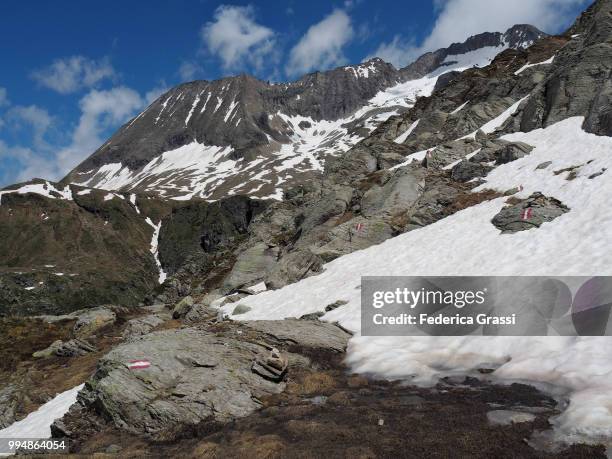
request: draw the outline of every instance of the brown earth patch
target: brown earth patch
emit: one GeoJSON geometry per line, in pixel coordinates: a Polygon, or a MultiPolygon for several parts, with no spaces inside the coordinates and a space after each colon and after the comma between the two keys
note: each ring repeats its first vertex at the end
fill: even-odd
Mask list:
{"type": "Polygon", "coordinates": [[[457,198],[448,206],[449,215],[481,203],[487,201],[503,196],[503,194],[494,190],[484,190],[479,192],[463,192],[457,196],[457,198]]]}

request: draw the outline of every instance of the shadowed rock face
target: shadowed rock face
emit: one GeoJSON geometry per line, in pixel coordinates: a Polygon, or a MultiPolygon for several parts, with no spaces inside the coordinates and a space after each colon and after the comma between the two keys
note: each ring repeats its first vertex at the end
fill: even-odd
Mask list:
{"type": "Polygon", "coordinates": [[[237,196],[213,203],[198,201],[180,205],[175,209],[163,220],[160,235],[160,260],[169,273],[174,273],[191,257],[196,256],[203,257],[214,252],[229,249],[246,233],[253,218],[263,211],[268,204],[264,201],[255,201],[243,196],[237,196]]]}

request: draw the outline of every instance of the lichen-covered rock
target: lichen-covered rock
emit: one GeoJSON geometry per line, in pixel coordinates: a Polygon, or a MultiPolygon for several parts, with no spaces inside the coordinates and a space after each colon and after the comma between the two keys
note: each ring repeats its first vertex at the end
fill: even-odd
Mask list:
{"type": "Polygon", "coordinates": [[[369,217],[383,214],[394,215],[400,212],[404,212],[412,207],[421,194],[424,187],[424,172],[419,169],[406,168],[395,171],[383,185],[375,185],[365,192],[361,201],[361,211],[364,216],[369,217]]]}
{"type": "Polygon", "coordinates": [[[64,342],[55,350],[54,354],[59,357],[74,357],[84,355],[96,351],[96,347],[92,345],[86,341],[81,339],[71,339],[71,340],[64,342]]]}
{"type": "Polygon", "coordinates": [[[47,348],[36,352],[31,355],[35,358],[47,358],[52,356],[65,357],[74,357],[84,355],[91,352],[95,352],[96,348],[85,340],[76,338],[66,341],[58,340],[54,342],[47,348]]]}
{"type": "Polygon", "coordinates": [[[510,162],[521,158],[529,154],[533,148],[533,147],[523,143],[519,142],[514,142],[516,143],[511,143],[501,148],[496,154],[496,164],[498,165],[505,164],[510,162]]]}
{"type": "Polygon", "coordinates": [[[183,317],[187,314],[194,305],[194,299],[190,296],[186,296],[178,302],[175,306],[173,310],[172,317],[176,319],[183,317]]]}
{"type": "Polygon", "coordinates": [[[461,182],[467,182],[475,178],[484,177],[495,167],[482,163],[478,163],[466,160],[459,163],[452,168],[451,173],[452,179],[461,182]]]}
{"type": "Polygon", "coordinates": [[[74,326],[74,332],[77,337],[87,337],[93,335],[99,330],[107,326],[115,323],[117,317],[114,311],[110,307],[104,306],[79,313],[77,321],[74,326]]]}
{"type": "Polygon", "coordinates": [[[275,340],[285,344],[290,343],[305,347],[326,349],[336,352],[345,352],[347,343],[351,335],[345,330],[336,325],[325,322],[319,322],[305,321],[297,319],[286,319],[279,321],[267,321],[267,320],[243,322],[243,325],[254,330],[264,333],[275,340]]]}

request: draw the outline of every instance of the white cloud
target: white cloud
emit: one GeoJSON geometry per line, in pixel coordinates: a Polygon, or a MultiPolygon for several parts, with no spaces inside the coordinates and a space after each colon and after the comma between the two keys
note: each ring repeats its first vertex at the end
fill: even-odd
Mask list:
{"type": "Polygon", "coordinates": [[[353,38],[353,29],[350,18],[344,10],[335,10],[320,22],[310,27],[306,33],[292,49],[286,69],[287,74],[292,75],[302,74],[315,69],[319,70],[342,64],[346,59],[342,52],[343,47],[353,38]]]}
{"type": "Polygon", "coordinates": [[[107,79],[113,79],[116,75],[115,71],[107,57],[97,61],[89,59],[83,56],[74,56],[56,60],[49,66],[33,72],[30,76],[42,86],[49,88],[62,94],[69,94],[85,88],[90,88],[95,86],[101,81],[107,79]]]}
{"type": "Polygon", "coordinates": [[[434,7],[438,15],[430,34],[419,46],[415,46],[411,41],[397,36],[390,42],[381,44],[373,55],[388,60],[396,66],[404,66],[423,53],[445,47],[455,42],[462,42],[470,36],[487,31],[504,31],[516,24],[531,24],[548,33],[557,33],[573,19],[574,7],[587,4],[589,0],[447,0],[435,0],[434,7]]]}
{"type": "Polygon", "coordinates": [[[0,169],[0,187],[7,185],[16,181],[17,182],[29,181],[33,178],[48,178],[57,175],[57,171],[55,163],[50,159],[42,156],[30,148],[21,146],[9,146],[0,139],[0,160],[5,158],[15,161],[19,164],[19,174],[15,177],[10,175],[10,171],[0,169]]]}
{"type": "Polygon", "coordinates": [[[248,6],[244,7],[238,6],[221,5],[215,10],[214,21],[206,23],[201,30],[201,38],[209,53],[219,57],[225,69],[233,69],[244,68],[246,64],[259,68],[263,65],[265,57],[275,55],[275,35],[272,30],[255,22],[253,7],[248,6]]]}
{"type": "Polygon", "coordinates": [[[66,173],[98,148],[103,142],[101,135],[106,129],[116,126],[124,122],[132,116],[139,110],[143,108],[145,102],[136,91],[126,87],[116,87],[105,91],[92,90],[80,100],[81,116],[78,124],[72,135],[72,141],[69,146],[57,152],[56,157],[57,168],[61,175],[66,173]]]}
{"type": "Polygon", "coordinates": [[[432,32],[424,42],[422,47],[427,50],[432,50],[447,46],[452,43],[463,41],[469,36],[486,31],[504,31],[513,25],[524,23],[533,25],[546,32],[558,32],[559,28],[567,25],[568,15],[572,8],[587,3],[589,0],[495,0],[447,0],[443,5],[432,32]]]}
{"type": "Polygon", "coordinates": [[[7,95],[7,91],[5,88],[1,87],[0,88],[0,107],[5,106],[9,104],[9,101],[7,95]]]}
{"type": "Polygon", "coordinates": [[[81,114],[77,125],[72,133],[69,144],[63,147],[48,144],[43,138],[53,120],[45,110],[35,106],[25,107],[13,107],[10,111],[10,119],[26,122],[32,127],[34,134],[33,148],[20,145],[8,145],[0,140],[0,158],[9,159],[19,163],[19,172],[16,177],[8,177],[4,174],[3,181],[27,181],[34,177],[39,177],[55,180],[59,179],[96,150],[103,142],[103,137],[107,131],[127,121],[146,105],[146,101],[135,90],[125,87],[116,87],[109,90],[92,90],[82,97],[79,103],[81,114]]]}
{"type": "Polygon", "coordinates": [[[190,81],[194,80],[197,76],[202,74],[203,70],[201,66],[195,62],[191,61],[183,61],[180,66],[178,72],[182,81],[190,81]]]}
{"type": "Polygon", "coordinates": [[[29,106],[13,106],[8,112],[6,118],[19,125],[23,123],[27,124],[33,130],[33,144],[37,147],[44,147],[46,144],[44,137],[52,122],[52,118],[46,110],[35,105],[31,105],[29,106]]]}
{"type": "Polygon", "coordinates": [[[399,68],[404,66],[418,57],[418,49],[415,45],[413,40],[405,40],[400,35],[396,35],[391,42],[380,44],[377,50],[371,55],[367,57],[363,60],[367,60],[373,57],[379,57],[385,61],[390,63],[399,68]]]}

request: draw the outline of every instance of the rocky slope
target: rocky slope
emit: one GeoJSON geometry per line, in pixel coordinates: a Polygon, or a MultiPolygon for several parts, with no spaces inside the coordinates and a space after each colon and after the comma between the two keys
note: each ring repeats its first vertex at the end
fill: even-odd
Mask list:
{"type": "MultiPolygon", "coordinates": [[[[173,90],[128,125],[66,180],[123,191],[111,192],[49,183],[44,190],[18,187],[1,195],[0,209],[9,219],[20,201],[26,207],[39,201],[80,215],[80,197],[92,194],[94,216],[112,204],[125,213],[129,227],[103,235],[112,242],[122,238],[121,257],[141,257],[129,291],[140,292],[139,277],[157,286],[161,269],[170,276],[160,286],[147,290],[150,306],[126,312],[111,306],[73,313],[65,326],[42,328],[38,353],[52,365],[93,354],[87,343],[105,352],[74,406],[53,428],[54,436],[71,436],[75,453],[124,452],[126,457],[153,454],[231,456],[249,451],[262,457],[286,453],[292,440],[315,454],[388,457],[399,449],[421,456],[427,452],[405,438],[411,426],[431,449],[484,457],[604,457],[603,446],[567,446],[566,442],[609,442],[609,423],[590,419],[591,412],[610,414],[605,396],[609,376],[592,368],[607,368],[609,349],[604,342],[568,340],[565,344],[497,341],[486,346],[466,340],[421,342],[353,337],[343,327],[359,332],[359,280],[362,274],[455,273],[456,269],[512,274],[564,267],[567,274],[610,266],[604,229],[610,213],[591,208],[605,202],[609,161],[612,0],[598,0],[563,36],[544,37],[526,49],[506,49],[512,40],[496,33],[466,41],[459,53],[433,53],[412,66],[414,80],[379,61],[305,77],[312,91],[291,94],[299,85],[271,86],[245,77],[209,83],[196,82],[188,100],[173,90]],[[292,148],[291,172],[297,176],[305,155],[290,142],[298,130],[321,129],[322,124],[367,114],[361,107],[374,99],[387,115],[350,141],[326,157],[315,180],[284,181],[283,201],[258,200],[229,194],[254,191],[240,166],[268,168],[265,148],[274,143],[292,148]],[[543,383],[560,383],[571,391],[571,404],[560,403],[524,386],[497,387],[493,382],[532,378],[543,383]],[[497,55],[485,66],[445,74],[467,54],[482,49],[480,39],[497,55]],[[429,382],[442,379],[430,390],[347,375],[351,370],[429,382]],[[194,143],[220,142],[217,159],[230,154],[238,175],[223,161],[203,164],[194,143]],[[347,84],[356,94],[345,106],[317,102],[317,98],[347,84]],[[244,136],[189,125],[208,99],[199,124],[244,126],[244,136]],[[551,447],[551,427],[566,435],[556,451],[535,451],[532,447],[551,447]],[[110,329],[92,332],[83,342],[79,332],[104,322],[110,329]],[[169,129],[144,129],[165,115],[169,129]],[[141,186],[163,198],[126,192],[141,186]],[[358,83],[380,71],[383,83],[358,83]],[[442,378],[455,372],[468,373],[475,379],[442,378]],[[302,113],[298,102],[304,96],[313,107],[302,113]],[[216,97],[197,98],[213,84],[216,97]],[[249,97],[232,104],[242,93],[242,85],[249,86],[249,97]],[[348,339],[348,369],[340,363],[348,339]],[[582,245],[577,258],[567,241],[582,245]],[[265,438],[265,445],[252,450],[255,439],[265,438]],[[222,199],[211,204],[194,196],[222,199]],[[142,123],[140,137],[129,133],[142,123]],[[234,178],[250,185],[236,189],[234,178]],[[315,448],[323,441],[329,446],[325,452],[315,448]],[[441,440],[440,425],[451,435],[441,440]]],[[[13,251],[6,262],[45,266],[34,244],[23,238],[24,254],[13,251]]],[[[21,231],[7,233],[13,240],[44,217],[43,208],[36,207],[21,231]]],[[[62,243],[56,251],[70,249],[61,231],[42,233],[62,243]]],[[[109,257],[113,251],[100,244],[96,257],[109,257]]],[[[276,177],[263,194],[278,193],[276,177]]],[[[5,383],[0,397],[15,400],[5,383]]],[[[515,45],[525,40],[517,31],[515,45]]],[[[122,258],[113,263],[134,263],[122,258]]]]}
{"type": "Polygon", "coordinates": [[[135,306],[158,284],[158,268],[150,250],[154,230],[140,213],[139,206],[157,221],[165,212],[164,208],[148,202],[145,196],[128,195],[55,184],[43,180],[15,186],[0,192],[0,315],[58,314],[105,303],[114,303],[135,306]]]}
{"type": "Polygon", "coordinates": [[[214,273],[213,264],[228,255],[248,229],[252,219],[266,207],[266,203],[241,196],[232,197],[215,204],[198,200],[186,202],[165,200],[149,195],[110,192],[71,185],[65,186],[42,180],[11,186],[0,192],[0,316],[47,314],[60,314],[110,303],[126,306],[135,306],[151,299],[168,274],[172,274],[195,257],[202,268],[214,273]]]}
{"type": "Polygon", "coordinates": [[[235,194],[280,198],[283,188],[308,181],[322,171],[327,158],[341,155],[370,133],[381,121],[412,106],[417,98],[431,93],[440,74],[488,64],[495,55],[505,48],[523,49],[545,35],[534,27],[522,25],[513,27],[504,33],[484,33],[423,56],[410,66],[399,70],[377,58],[364,63],[306,75],[294,83],[269,84],[245,75],[213,81],[197,81],[180,85],[163,95],[143,112],[124,126],[103,146],[67,176],[64,182],[113,190],[136,192],[147,191],[178,199],[202,198],[216,199],[235,194]]]}

